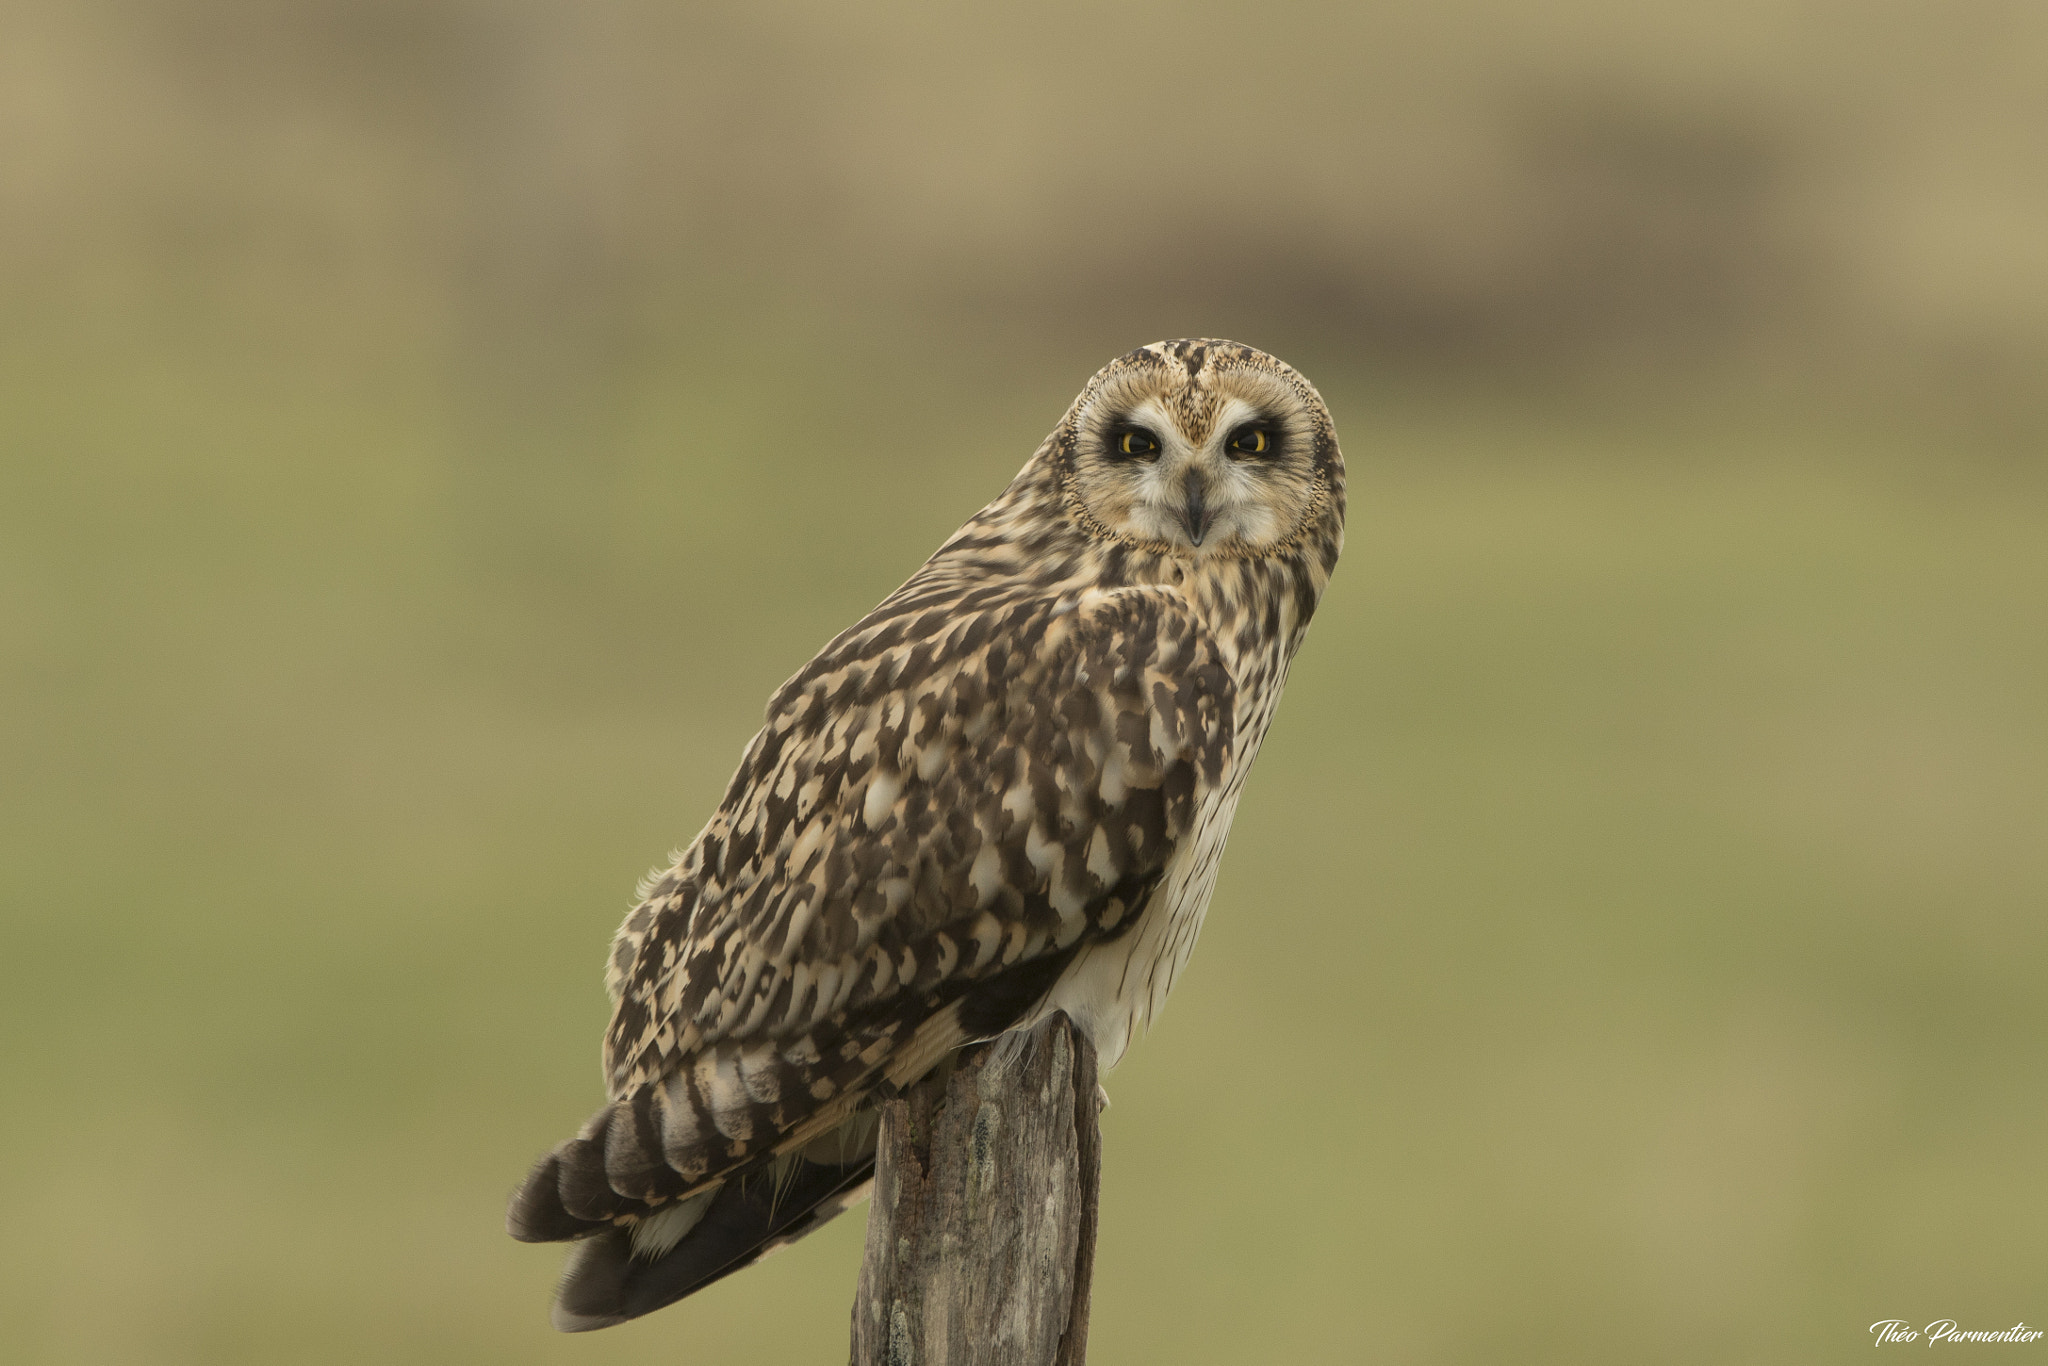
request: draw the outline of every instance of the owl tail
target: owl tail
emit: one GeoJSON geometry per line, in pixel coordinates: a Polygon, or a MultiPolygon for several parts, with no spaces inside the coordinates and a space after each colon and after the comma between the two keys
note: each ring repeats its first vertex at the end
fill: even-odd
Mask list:
{"type": "Polygon", "coordinates": [[[673,1303],[799,1239],[868,1196],[874,1169],[874,1112],[856,1116],[834,1134],[751,1173],[738,1175],[681,1200],[653,1205],[614,1196],[605,1183],[603,1141],[570,1140],[540,1162],[513,1199],[507,1230],[521,1242],[576,1241],[556,1293],[550,1321],[561,1332],[579,1332],[616,1325],[673,1303]]]}

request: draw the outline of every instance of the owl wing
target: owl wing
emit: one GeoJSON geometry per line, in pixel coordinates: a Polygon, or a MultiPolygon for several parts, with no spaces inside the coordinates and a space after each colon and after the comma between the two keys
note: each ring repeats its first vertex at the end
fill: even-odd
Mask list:
{"type": "Polygon", "coordinates": [[[616,1003],[604,1050],[612,1103],[536,1168],[512,1206],[513,1236],[551,1241],[650,1218],[732,1180],[807,1153],[819,1204],[868,1170],[831,1149],[878,1087],[912,1083],[954,1047],[1016,1025],[1040,1002],[1078,952],[1130,928],[1193,824],[1200,796],[1222,782],[1232,756],[1233,684],[1214,644],[1175,589],[1126,587],[1062,600],[919,596],[913,584],[831,645],[777,693],[712,822],[626,919],[615,942],[607,981],[616,1003]]]}

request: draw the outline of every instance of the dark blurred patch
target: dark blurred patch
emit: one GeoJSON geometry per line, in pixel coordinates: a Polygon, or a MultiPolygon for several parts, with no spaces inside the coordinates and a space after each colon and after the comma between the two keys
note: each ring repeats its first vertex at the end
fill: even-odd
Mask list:
{"type": "Polygon", "coordinates": [[[1726,359],[1807,315],[1824,284],[1820,266],[1789,224],[1784,192],[1796,173],[1791,140],[1760,114],[1727,111],[1674,116],[1641,102],[1570,95],[1526,100],[1500,121],[1501,157],[1490,182],[1473,187],[1471,220],[1456,226],[1362,227],[1352,236],[1340,222],[1305,224],[1224,204],[1160,205],[1148,215],[1156,230],[1143,241],[1115,240],[1045,265],[1035,277],[995,277],[982,304],[1047,321],[1137,316],[1187,320],[1185,330],[1209,330],[1344,349],[1399,368],[1452,371],[1536,370],[1552,374],[1620,364],[1635,372],[1726,359]]]}
{"type": "Polygon", "coordinates": [[[1815,271],[1785,227],[1783,194],[1795,167],[1784,124],[1729,111],[1678,119],[1637,103],[1576,99],[1535,102],[1518,124],[1529,244],[1518,303],[1504,308],[1509,345],[1534,351],[1547,345],[1604,353],[1647,344],[1675,362],[1741,344],[1782,320],[1816,284],[1815,271]]]}

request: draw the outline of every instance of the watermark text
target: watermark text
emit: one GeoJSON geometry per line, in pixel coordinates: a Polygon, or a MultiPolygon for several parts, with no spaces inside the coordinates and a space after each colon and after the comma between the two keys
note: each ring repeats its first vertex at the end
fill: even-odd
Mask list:
{"type": "Polygon", "coordinates": [[[1936,1320],[1917,1330],[1904,1320],[1895,1319],[1876,1322],[1869,1327],[1876,1345],[1921,1341],[1930,1346],[1940,1343],[1971,1342],[2032,1342],[2043,1338],[2045,1330],[2031,1328],[2022,1322],[2008,1329],[1981,1330],[1961,1328],[1956,1320],[1936,1320]]]}

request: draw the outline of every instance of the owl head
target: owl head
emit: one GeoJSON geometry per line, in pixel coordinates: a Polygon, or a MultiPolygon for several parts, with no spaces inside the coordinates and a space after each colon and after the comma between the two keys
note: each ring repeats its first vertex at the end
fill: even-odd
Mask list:
{"type": "Polygon", "coordinates": [[[1178,557],[1262,557],[1298,543],[1327,514],[1341,515],[1343,464],[1328,411],[1314,388],[1290,366],[1254,348],[1223,340],[1195,339],[1154,343],[1123,356],[1096,374],[1055,434],[1054,446],[1068,505],[1091,532],[1178,557]]]}

